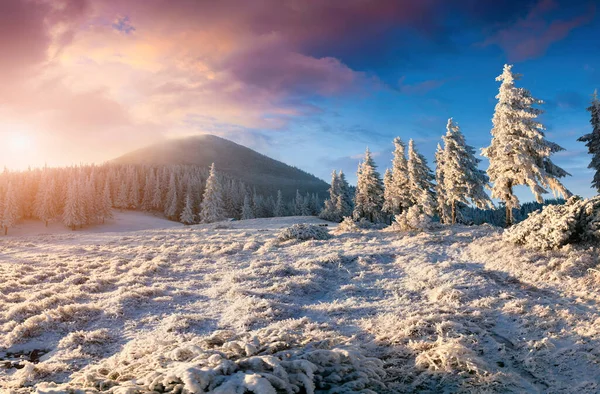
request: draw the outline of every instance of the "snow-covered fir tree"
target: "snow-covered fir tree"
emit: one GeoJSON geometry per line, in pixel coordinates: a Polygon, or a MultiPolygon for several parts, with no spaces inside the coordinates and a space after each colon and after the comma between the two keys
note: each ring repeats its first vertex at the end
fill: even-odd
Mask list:
{"type": "Polygon", "coordinates": [[[340,197],[341,190],[340,185],[340,180],[336,171],[337,170],[333,170],[331,182],[329,190],[329,198],[325,200],[324,205],[319,215],[321,219],[337,222],[341,221],[342,217],[340,212],[337,209],[336,205],[340,197]]]}
{"type": "Polygon", "coordinates": [[[353,194],[347,181],[345,175],[341,169],[338,173],[338,180],[339,194],[337,198],[336,207],[337,212],[341,218],[353,216],[352,215],[354,207],[354,200],[353,194]]]}
{"type": "Polygon", "coordinates": [[[359,165],[357,173],[357,184],[355,198],[355,204],[353,214],[354,219],[357,220],[364,218],[372,222],[378,221],[382,218],[383,196],[384,192],[383,187],[383,182],[374,162],[371,153],[367,147],[364,159],[359,165]]]}
{"type": "Polygon", "coordinates": [[[225,211],[223,205],[223,198],[222,189],[218,175],[217,175],[214,163],[211,166],[209,176],[207,180],[200,211],[200,221],[204,223],[211,223],[225,219],[225,211]]]}
{"type": "Polygon", "coordinates": [[[382,211],[390,216],[394,214],[394,208],[393,185],[393,177],[391,169],[386,169],[383,179],[384,191],[384,202],[382,207],[382,211]]]}
{"type": "Polygon", "coordinates": [[[597,91],[593,93],[591,105],[587,109],[591,114],[590,122],[592,126],[592,131],[579,138],[578,141],[585,142],[586,147],[588,148],[588,152],[592,157],[591,162],[587,167],[595,171],[592,182],[592,186],[600,193],[600,101],[598,97],[597,91]]]}
{"type": "Polygon", "coordinates": [[[19,217],[19,208],[17,198],[17,192],[13,182],[9,182],[6,191],[3,201],[3,205],[2,220],[1,225],[4,230],[4,234],[7,235],[8,233],[8,229],[15,225],[19,217]]]}
{"type": "Polygon", "coordinates": [[[437,211],[439,216],[440,222],[446,224],[451,222],[451,209],[446,196],[444,185],[444,168],[445,164],[444,159],[444,150],[439,143],[437,147],[434,158],[435,166],[435,178],[436,184],[435,189],[437,204],[437,211]]]}
{"type": "Polygon", "coordinates": [[[47,227],[50,220],[52,220],[57,214],[57,208],[55,202],[56,184],[54,179],[52,179],[45,173],[43,177],[34,203],[35,205],[34,209],[36,217],[43,221],[47,227]]]}
{"type": "Polygon", "coordinates": [[[392,173],[392,181],[390,185],[388,211],[393,215],[398,214],[408,209],[413,204],[410,192],[410,183],[408,169],[408,164],[405,151],[406,149],[404,142],[398,136],[393,140],[394,148],[391,173],[392,173]]]}
{"type": "Polygon", "coordinates": [[[110,191],[110,183],[108,179],[105,182],[102,194],[102,199],[100,207],[101,211],[101,220],[103,224],[107,218],[108,219],[113,218],[112,209],[112,203],[110,191]]]}
{"type": "Polygon", "coordinates": [[[178,218],[179,208],[177,188],[175,174],[173,171],[170,174],[167,193],[164,208],[164,213],[167,218],[172,219],[178,218]]]}
{"type": "Polygon", "coordinates": [[[519,207],[519,201],[514,192],[514,187],[521,185],[528,186],[538,202],[543,202],[543,194],[548,193],[547,188],[567,199],[571,194],[558,179],[570,174],[553,163],[549,157],[554,153],[564,149],[560,146],[545,139],[544,127],[537,119],[542,111],[532,106],[544,102],[533,97],[527,89],[515,87],[515,80],[521,76],[512,72],[512,65],[505,65],[502,74],[495,79],[501,82],[493,119],[492,138],[490,146],[482,150],[482,155],[488,158],[490,163],[487,173],[492,183],[492,197],[502,200],[506,207],[506,226],[512,225],[512,210],[519,207]]]}
{"type": "Polygon", "coordinates": [[[146,176],[146,180],[144,185],[141,206],[142,210],[149,211],[153,209],[153,203],[152,203],[155,186],[156,180],[154,172],[151,168],[146,176]]]}
{"type": "Polygon", "coordinates": [[[472,204],[479,208],[491,207],[492,203],[484,189],[489,180],[485,172],[479,169],[478,164],[482,160],[475,158],[475,149],[467,144],[463,135],[460,130],[459,126],[450,118],[447,124],[447,134],[443,136],[444,148],[442,161],[443,169],[443,191],[446,202],[451,208],[451,218],[450,223],[455,225],[457,218],[457,208],[459,204],[472,204]]]}
{"type": "Polygon", "coordinates": [[[425,157],[416,151],[412,138],[409,142],[407,167],[409,178],[409,188],[412,205],[418,206],[421,212],[431,217],[435,214],[436,210],[435,193],[435,185],[432,183],[435,178],[431,170],[428,166],[425,157]]]}
{"type": "Polygon", "coordinates": [[[284,211],[283,196],[281,190],[278,190],[277,194],[277,198],[275,204],[273,212],[274,217],[280,217],[284,215],[284,211]]]}
{"type": "Polygon", "coordinates": [[[249,193],[246,193],[243,204],[242,209],[242,214],[241,218],[242,220],[251,219],[255,218],[251,202],[251,199],[249,193]]]}
{"type": "Polygon", "coordinates": [[[185,224],[190,225],[195,223],[195,216],[193,210],[193,200],[189,192],[186,196],[185,204],[183,209],[180,215],[180,222],[181,222],[185,224]]]}
{"type": "Polygon", "coordinates": [[[80,203],[78,189],[78,182],[75,178],[69,182],[66,198],[65,205],[62,218],[64,225],[71,228],[71,230],[75,230],[76,227],[82,225],[81,221],[80,208],[80,203]]]}

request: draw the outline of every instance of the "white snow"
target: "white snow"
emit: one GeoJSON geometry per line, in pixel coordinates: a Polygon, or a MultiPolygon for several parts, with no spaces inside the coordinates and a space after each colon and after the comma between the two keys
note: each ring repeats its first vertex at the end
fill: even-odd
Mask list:
{"type": "Polygon", "coordinates": [[[10,393],[66,393],[79,388],[87,393],[172,392],[271,393],[522,392],[598,392],[600,388],[600,334],[598,250],[570,247],[546,252],[529,250],[502,240],[501,231],[490,227],[444,227],[415,234],[376,230],[331,231],[332,239],[278,242],[280,229],[299,223],[326,224],[314,217],[285,217],[101,234],[82,231],[34,236],[0,238],[0,359],[0,391],[10,393]],[[18,361],[19,355],[27,359],[34,348],[42,355],[39,361],[18,361]],[[6,361],[24,368],[6,368],[6,361]]]}

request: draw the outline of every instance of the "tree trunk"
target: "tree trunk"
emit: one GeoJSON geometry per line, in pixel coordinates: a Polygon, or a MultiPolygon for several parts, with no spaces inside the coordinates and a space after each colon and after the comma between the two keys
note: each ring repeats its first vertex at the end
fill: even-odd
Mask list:
{"type": "MultiPolygon", "coordinates": [[[[506,228],[507,228],[511,227],[513,223],[512,212],[512,208],[508,202],[507,200],[506,202],[506,214],[505,212],[506,218],[506,228]]],[[[512,190],[512,183],[509,183],[508,189],[509,189],[510,200],[512,200],[513,193],[512,190]]]]}
{"type": "Polygon", "coordinates": [[[451,207],[452,212],[452,216],[451,223],[452,225],[456,224],[456,201],[453,200],[452,203],[452,209],[451,207]]]}

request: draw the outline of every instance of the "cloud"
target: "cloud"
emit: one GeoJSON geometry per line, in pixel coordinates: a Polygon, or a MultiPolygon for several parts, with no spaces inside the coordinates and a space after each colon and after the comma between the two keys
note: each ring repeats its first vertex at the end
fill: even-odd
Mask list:
{"type": "Polygon", "coordinates": [[[399,91],[404,94],[413,95],[424,95],[440,87],[445,84],[448,80],[433,79],[427,80],[412,84],[407,84],[404,82],[406,77],[404,75],[399,81],[399,91]]]}
{"type": "Polygon", "coordinates": [[[569,35],[571,31],[592,21],[596,10],[595,4],[591,3],[589,9],[580,15],[564,20],[552,20],[551,13],[559,8],[559,3],[553,0],[539,0],[538,4],[531,8],[527,15],[508,26],[496,32],[481,45],[499,45],[506,53],[510,61],[517,62],[542,56],[552,44],[563,39],[569,35]]]}

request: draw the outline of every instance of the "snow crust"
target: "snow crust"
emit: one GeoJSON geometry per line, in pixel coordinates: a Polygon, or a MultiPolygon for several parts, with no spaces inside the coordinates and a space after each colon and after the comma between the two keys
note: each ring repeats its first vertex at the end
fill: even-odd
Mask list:
{"type": "Polygon", "coordinates": [[[549,251],[527,249],[503,240],[501,230],[490,227],[445,226],[416,233],[354,228],[349,231],[330,231],[331,239],[281,243],[276,238],[281,229],[303,223],[325,223],[317,218],[293,217],[228,222],[123,233],[74,233],[0,239],[0,379],[1,393],[148,393],[152,392],[291,393],[543,392],[598,392],[600,388],[600,334],[598,248],[572,246],[549,251]],[[29,354],[35,349],[42,355],[39,360],[20,359],[18,368],[3,366],[21,354],[29,354]]]}

